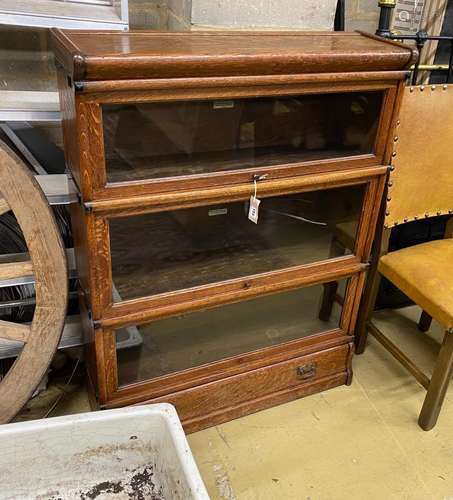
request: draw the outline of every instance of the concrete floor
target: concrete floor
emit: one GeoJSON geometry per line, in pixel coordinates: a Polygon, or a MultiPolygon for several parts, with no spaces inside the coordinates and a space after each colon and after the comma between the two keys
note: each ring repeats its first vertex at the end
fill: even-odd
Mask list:
{"type": "MultiPolygon", "coordinates": [[[[453,384],[449,390],[438,424],[432,432],[424,432],[417,426],[417,418],[426,392],[373,338],[364,355],[354,357],[354,380],[350,387],[344,386],[248,416],[187,436],[203,478],[212,499],[281,499],[316,500],[433,499],[446,500],[453,499],[453,384]]],[[[399,310],[378,312],[376,316],[381,329],[408,352],[427,373],[431,371],[442,335],[440,326],[434,323],[428,335],[417,331],[416,324],[420,311],[416,306],[399,310]]],[[[51,416],[88,411],[89,407],[86,392],[76,382],[71,385],[55,384],[28,405],[17,420],[41,417],[59,394],[66,393],[51,416]]]]}
{"type": "MultiPolygon", "coordinates": [[[[350,387],[341,387],[248,416],[189,436],[189,442],[212,499],[301,499],[305,500],[442,499],[453,499],[453,384],[450,388],[437,426],[430,432],[424,432],[417,426],[417,418],[426,392],[374,339],[370,340],[364,355],[354,357],[354,380],[350,387]]],[[[439,325],[433,325],[428,335],[417,331],[418,308],[413,307],[395,311],[382,311],[376,315],[382,330],[407,350],[420,365],[430,373],[440,342],[442,331],[439,325]]]]}

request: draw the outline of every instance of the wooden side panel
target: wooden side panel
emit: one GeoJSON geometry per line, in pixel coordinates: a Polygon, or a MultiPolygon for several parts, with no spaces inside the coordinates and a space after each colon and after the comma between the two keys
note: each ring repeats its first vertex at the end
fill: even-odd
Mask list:
{"type": "Polygon", "coordinates": [[[66,165],[79,189],[81,185],[79,160],[80,148],[75,99],[74,88],[68,84],[67,76],[62,67],[58,65],[57,70],[57,74],[60,102],[60,107],[62,118],[62,124],[64,144],[64,150],[66,165]]]}
{"type": "Polygon", "coordinates": [[[105,185],[105,176],[103,142],[102,117],[100,105],[95,103],[85,104],[79,94],[75,92],[73,82],[61,67],[57,67],[57,72],[64,143],[64,148],[66,165],[78,188],[83,201],[92,200],[94,189],[105,185]]]}
{"type": "MultiPolygon", "coordinates": [[[[109,243],[108,226],[103,218],[97,218],[92,214],[87,214],[81,202],[70,206],[72,230],[79,283],[79,298],[80,312],[85,341],[85,353],[90,380],[99,398],[103,400],[107,397],[107,372],[113,373],[114,378],[116,374],[116,353],[107,351],[107,357],[104,356],[103,338],[95,335],[94,326],[94,321],[102,315],[102,311],[109,305],[112,295],[111,267],[105,262],[109,257],[109,243]],[[106,368],[114,364],[114,369],[106,368]]],[[[108,385],[111,393],[116,386],[116,385],[108,385]]]]}
{"type": "Polygon", "coordinates": [[[104,162],[104,152],[102,122],[102,113],[101,106],[96,103],[83,103],[78,96],[76,105],[79,121],[80,137],[80,163],[81,189],[83,201],[89,201],[93,199],[93,194],[95,190],[105,185],[106,181],[104,162]]]}
{"type": "Polygon", "coordinates": [[[100,318],[103,310],[109,306],[111,301],[111,276],[109,238],[108,225],[105,220],[86,213],[81,203],[71,205],[71,220],[73,233],[75,254],[77,263],[78,275],[81,289],[90,313],[95,321],[100,318]]]}

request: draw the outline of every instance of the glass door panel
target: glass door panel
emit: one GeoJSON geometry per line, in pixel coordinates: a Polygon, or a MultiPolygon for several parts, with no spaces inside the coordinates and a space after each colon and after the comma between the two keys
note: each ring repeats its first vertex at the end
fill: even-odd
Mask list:
{"type": "Polygon", "coordinates": [[[329,298],[332,298],[336,288],[340,295],[344,293],[348,280],[346,279],[328,285],[318,285],[262,297],[247,301],[199,311],[155,321],[148,324],[116,330],[119,386],[123,386],[199,366],[233,356],[321,333],[339,327],[341,309],[337,302],[331,302],[329,308],[329,298]],[[123,340],[128,336],[141,340],[128,347],[123,340]]]}
{"type": "Polygon", "coordinates": [[[106,169],[108,183],[201,174],[340,157],[372,153],[382,104],[382,91],[279,97],[135,104],[103,105],[103,115],[106,169]]]}
{"type": "Polygon", "coordinates": [[[344,255],[352,253],[363,201],[365,185],[354,186],[261,199],[258,223],[254,224],[247,218],[248,202],[228,203],[216,206],[201,207],[113,219],[109,220],[114,296],[114,302],[184,289],[320,261],[339,255],[338,251],[334,254],[335,241],[340,231],[349,233],[350,245],[343,250],[344,255]]]}

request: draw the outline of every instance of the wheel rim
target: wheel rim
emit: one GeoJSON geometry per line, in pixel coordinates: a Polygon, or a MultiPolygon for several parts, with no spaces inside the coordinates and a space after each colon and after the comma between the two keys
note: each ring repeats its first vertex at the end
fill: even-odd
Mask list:
{"type": "Polygon", "coordinates": [[[29,170],[10,148],[0,140],[0,215],[12,210],[21,229],[28,247],[30,259],[24,262],[0,263],[0,279],[6,279],[34,275],[35,282],[36,305],[32,324],[25,325],[0,320],[0,339],[16,340],[24,343],[21,353],[0,383],[0,423],[9,422],[29,399],[46,372],[59,343],[65,320],[68,292],[67,266],[65,250],[53,214],[41,189],[29,170]]]}

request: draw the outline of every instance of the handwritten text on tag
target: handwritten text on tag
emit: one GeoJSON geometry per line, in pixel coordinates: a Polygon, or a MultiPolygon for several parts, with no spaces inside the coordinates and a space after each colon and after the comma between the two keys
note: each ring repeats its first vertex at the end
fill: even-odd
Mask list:
{"type": "Polygon", "coordinates": [[[251,196],[250,199],[250,203],[248,215],[249,220],[250,220],[256,224],[257,224],[258,220],[259,212],[259,207],[261,200],[257,199],[255,196],[251,196]]]}

